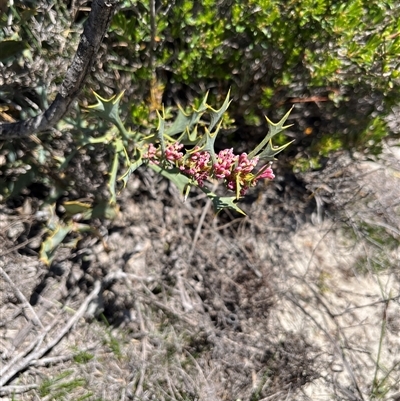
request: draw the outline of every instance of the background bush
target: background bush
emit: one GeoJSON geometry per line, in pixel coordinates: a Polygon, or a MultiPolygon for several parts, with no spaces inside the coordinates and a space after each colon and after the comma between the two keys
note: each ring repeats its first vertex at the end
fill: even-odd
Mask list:
{"type": "MultiPolygon", "coordinates": [[[[331,152],[341,149],[359,150],[371,154],[379,153],[382,138],[392,135],[394,126],[388,127],[387,118],[396,102],[399,89],[399,36],[400,7],[395,0],[307,1],[257,0],[247,1],[151,1],[125,1],[114,19],[94,72],[80,100],[83,105],[91,104],[93,98],[89,86],[105,97],[125,89],[125,117],[134,130],[155,128],[155,110],[163,104],[169,106],[195,104],[211,89],[210,104],[219,104],[231,87],[234,100],[228,112],[237,129],[225,131],[221,145],[235,146],[239,150],[249,149],[266,129],[264,114],[277,121],[292,105],[296,106],[291,118],[293,125],[290,134],[297,140],[287,153],[290,168],[298,171],[321,167],[331,152]]],[[[2,14],[0,25],[1,65],[0,96],[2,120],[26,118],[43,110],[51,99],[75,51],[81,27],[87,15],[89,2],[78,8],[75,2],[17,1],[2,14]]],[[[55,156],[61,158],[75,147],[74,142],[82,127],[78,126],[58,138],[42,138],[42,144],[2,144],[2,193],[7,196],[17,194],[22,187],[37,179],[39,171],[46,176],[40,180],[52,180],[49,173],[55,156]],[[20,180],[21,171],[25,178],[16,187],[8,182],[20,180]],[[30,172],[24,170],[24,164],[30,166],[30,172]]],[[[82,116],[86,126],[101,131],[98,121],[82,116]]],[[[83,158],[90,164],[92,157],[88,148],[83,158]]],[[[101,147],[100,153],[108,152],[101,147]]]]}
{"type": "Polygon", "coordinates": [[[119,59],[125,59],[128,65],[111,66],[123,71],[128,66],[138,86],[143,88],[143,80],[149,84],[155,71],[158,86],[153,84],[152,91],[164,89],[162,100],[166,105],[190,101],[201,96],[205,88],[212,88],[214,96],[221,96],[231,87],[236,101],[230,113],[240,129],[236,140],[246,138],[248,131],[252,134],[258,131],[254,128],[265,125],[263,114],[277,117],[294,103],[298,112],[292,116],[296,123],[294,131],[300,147],[294,148],[293,155],[304,152],[311,157],[317,158],[342,147],[378,151],[381,138],[390,133],[385,120],[396,100],[399,87],[399,4],[394,1],[294,1],[269,0],[265,1],[206,1],[194,3],[190,1],[157,2],[155,30],[152,35],[148,3],[137,2],[135,7],[122,11],[115,17],[111,39],[115,43],[127,43],[126,47],[116,47],[119,59]]]}

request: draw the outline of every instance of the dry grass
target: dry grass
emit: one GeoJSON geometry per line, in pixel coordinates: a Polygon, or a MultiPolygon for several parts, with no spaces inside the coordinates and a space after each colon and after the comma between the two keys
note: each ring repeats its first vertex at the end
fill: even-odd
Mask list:
{"type": "Polygon", "coordinates": [[[199,223],[205,201],[194,197],[183,203],[173,187],[146,172],[135,177],[120,199],[121,211],[117,220],[102,223],[109,251],[96,239],[85,237],[76,249],[60,249],[55,261],[49,269],[38,262],[36,240],[11,252],[13,245],[26,240],[26,230],[37,225],[35,207],[26,216],[19,210],[2,206],[1,232],[3,244],[1,266],[9,281],[2,280],[1,317],[1,367],[16,374],[6,380],[1,390],[2,399],[32,400],[36,399],[171,400],[276,400],[299,399],[398,400],[400,379],[399,300],[399,211],[398,160],[392,155],[379,165],[354,162],[343,155],[318,176],[307,176],[309,191],[303,193],[295,183],[286,182],[282,192],[273,184],[261,191],[255,201],[246,205],[248,217],[238,219],[225,213],[217,217],[208,211],[201,227],[199,223]]]}

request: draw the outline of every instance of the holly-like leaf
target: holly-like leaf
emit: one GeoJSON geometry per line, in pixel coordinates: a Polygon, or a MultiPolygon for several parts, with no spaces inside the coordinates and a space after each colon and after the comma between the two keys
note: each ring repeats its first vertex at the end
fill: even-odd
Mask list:
{"type": "MultiPolygon", "coordinates": [[[[217,162],[216,156],[214,148],[215,141],[220,129],[222,122],[221,120],[220,122],[213,133],[210,132],[206,126],[205,129],[205,134],[206,132],[205,138],[205,142],[203,150],[209,152],[212,162],[215,163],[217,162]]],[[[201,141],[198,143],[202,145],[201,141]]]]}
{"type": "MultiPolygon", "coordinates": [[[[109,202],[105,201],[101,201],[93,207],[92,213],[91,216],[93,218],[105,218],[111,220],[112,220],[117,217],[118,214],[120,209],[118,205],[110,205],[109,202]]],[[[81,232],[82,231],[82,227],[80,227],[81,232]]]]}
{"type": "Polygon", "coordinates": [[[211,131],[221,119],[223,115],[226,111],[230,105],[231,101],[229,98],[230,94],[230,90],[229,90],[227,95],[223,104],[219,110],[215,110],[209,106],[208,107],[209,113],[211,118],[210,123],[207,130],[211,131]]]}
{"type": "Polygon", "coordinates": [[[240,209],[236,203],[237,199],[236,197],[221,197],[217,195],[206,188],[204,187],[200,189],[202,189],[207,195],[207,197],[211,199],[213,204],[214,210],[216,214],[223,210],[223,209],[228,208],[233,210],[243,215],[246,215],[244,211],[240,209]]]}
{"type": "MultiPolygon", "coordinates": [[[[259,155],[275,135],[290,127],[291,125],[284,126],[285,123],[291,112],[293,108],[292,107],[278,123],[274,123],[269,120],[268,117],[265,117],[268,123],[269,131],[265,138],[261,142],[254,150],[249,153],[248,157],[251,159],[259,155]]],[[[285,147],[289,145],[287,144],[285,147]]],[[[271,144],[272,147],[272,141],[271,144]]]]}
{"type": "Polygon", "coordinates": [[[143,164],[143,160],[140,155],[140,158],[137,160],[131,163],[128,170],[119,178],[117,179],[123,181],[123,187],[125,188],[127,184],[128,180],[133,172],[143,164]]]}
{"type": "Polygon", "coordinates": [[[63,203],[63,205],[66,211],[66,217],[71,218],[75,221],[77,220],[79,215],[79,220],[88,220],[92,218],[106,218],[111,220],[115,218],[118,213],[119,209],[118,205],[111,205],[106,201],[102,201],[95,205],[93,205],[90,203],[75,201],[67,201],[63,203]]]}
{"type": "Polygon", "coordinates": [[[193,108],[193,112],[186,114],[182,108],[182,107],[178,105],[178,110],[179,108],[178,114],[175,120],[171,126],[164,133],[169,136],[173,136],[179,133],[183,133],[186,131],[190,131],[199,122],[201,117],[209,106],[207,105],[208,91],[198,109],[193,108]]]}
{"type": "Polygon", "coordinates": [[[282,151],[286,148],[292,143],[295,141],[293,140],[279,147],[274,147],[272,144],[272,140],[270,140],[267,145],[267,147],[263,150],[256,156],[259,156],[260,160],[272,161],[275,160],[274,156],[282,151]]]}
{"type": "Polygon", "coordinates": [[[74,215],[81,214],[84,216],[84,219],[89,218],[91,217],[92,211],[92,206],[91,204],[86,202],[72,201],[67,201],[63,203],[63,207],[65,208],[65,212],[68,217],[73,217],[74,215]]]}
{"type": "Polygon", "coordinates": [[[158,110],[157,111],[158,121],[157,134],[156,136],[160,143],[161,147],[162,154],[164,157],[165,151],[165,142],[164,138],[165,130],[165,119],[164,110],[162,111],[163,115],[160,114],[158,110]]]}
{"type": "Polygon", "coordinates": [[[181,171],[177,168],[166,169],[150,162],[149,167],[159,174],[168,179],[176,185],[179,190],[183,195],[188,185],[192,185],[194,184],[192,180],[180,172],[181,171]]]}
{"type": "MultiPolygon", "coordinates": [[[[55,256],[55,253],[60,244],[64,241],[67,235],[72,232],[78,233],[91,231],[102,240],[104,240],[96,228],[92,228],[90,225],[86,224],[78,223],[70,220],[66,223],[58,223],[54,230],[49,230],[51,233],[42,244],[40,252],[40,260],[47,265],[51,264],[55,256]]],[[[72,238],[68,246],[75,248],[80,238],[72,238]]]]}
{"type": "Polygon", "coordinates": [[[225,197],[214,196],[212,199],[214,210],[216,214],[223,210],[223,209],[228,208],[237,212],[245,216],[246,214],[243,210],[239,208],[237,204],[235,202],[237,201],[236,197],[225,197]]]}
{"type": "Polygon", "coordinates": [[[120,124],[119,108],[119,104],[124,92],[123,90],[118,96],[114,95],[110,99],[105,99],[93,91],[93,93],[97,100],[97,104],[86,107],[91,110],[93,110],[101,117],[106,120],[111,122],[116,125],[120,124]]]}

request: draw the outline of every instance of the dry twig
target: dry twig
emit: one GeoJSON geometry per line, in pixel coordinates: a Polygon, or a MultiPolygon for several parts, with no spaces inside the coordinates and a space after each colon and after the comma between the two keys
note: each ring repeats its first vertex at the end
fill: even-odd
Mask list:
{"type": "MultiPolygon", "coordinates": [[[[39,348],[43,341],[54,324],[50,325],[34,344],[36,343],[35,349],[29,353],[30,350],[24,354],[28,355],[19,362],[14,358],[10,363],[6,365],[0,373],[0,387],[8,383],[14,376],[28,367],[33,360],[37,360],[39,359],[57,345],[61,340],[85,313],[91,301],[97,297],[102,287],[100,282],[98,280],[94,285],[92,292],[88,295],[80,307],[58,334],[58,335],[43,347],[39,348]]],[[[33,348],[31,344],[30,349],[33,348]]]]}
{"type": "Polygon", "coordinates": [[[20,301],[23,305],[24,308],[29,309],[32,314],[31,320],[32,320],[34,324],[39,326],[43,329],[44,328],[38,316],[37,316],[35,311],[24,295],[14,283],[8,275],[4,270],[0,264],[0,274],[3,278],[10,286],[14,292],[16,296],[20,301]]]}
{"type": "Polygon", "coordinates": [[[115,10],[121,0],[95,0],[92,4],[91,12],[87,21],[76,53],[72,63],[67,72],[64,80],[55,99],[48,109],[43,113],[33,118],[14,123],[8,123],[0,124],[0,139],[10,139],[27,137],[35,133],[51,130],[65,114],[82,89],[85,81],[90,72],[91,68],[110,23],[115,10]]]}

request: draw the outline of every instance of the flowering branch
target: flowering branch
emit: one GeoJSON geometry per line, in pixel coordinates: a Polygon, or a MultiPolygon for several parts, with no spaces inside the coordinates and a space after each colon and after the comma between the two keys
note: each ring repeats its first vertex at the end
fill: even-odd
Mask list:
{"type": "MultiPolygon", "coordinates": [[[[214,148],[214,144],[222,123],[222,118],[231,101],[228,94],[220,110],[212,109],[207,103],[207,94],[198,109],[193,109],[192,113],[186,113],[180,108],[177,116],[173,124],[168,124],[163,113],[158,113],[159,120],[157,132],[149,137],[145,137],[137,134],[133,136],[124,128],[119,115],[118,103],[122,94],[117,97],[118,102],[113,98],[106,100],[95,94],[99,103],[89,108],[95,111],[102,117],[115,124],[121,134],[119,141],[130,139],[135,140],[136,150],[135,158],[131,163],[128,169],[120,179],[126,184],[129,177],[138,167],[144,163],[158,173],[174,182],[183,193],[188,191],[193,185],[202,189],[213,202],[216,212],[228,207],[242,213],[244,212],[234,203],[240,198],[244,196],[250,188],[256,186],[260,180],[271,180],[275,178],[271,165],[275,155],[287,147],[290,143],[275,148],[272,143],[272,138],[287,128],[284,124],[289,115],[290,111],[276,125],[267,119],[269,127],[269,132],[257,147],[249,153],[235,154],[233,148],[220,150],[217,154],[214,148]],[[209,180],[221,180],[227,189],[235,193],[233,197],[220,197],[209,190],[206,185],[209,180]],[[202,116],[208,114],[207,122],[203,121],[202,116]]],[[[115,186],[115,177],[110,182],[110,187],[115,186]]],[[[115,194],[115,190],[110,191],[115,194]]]]}

